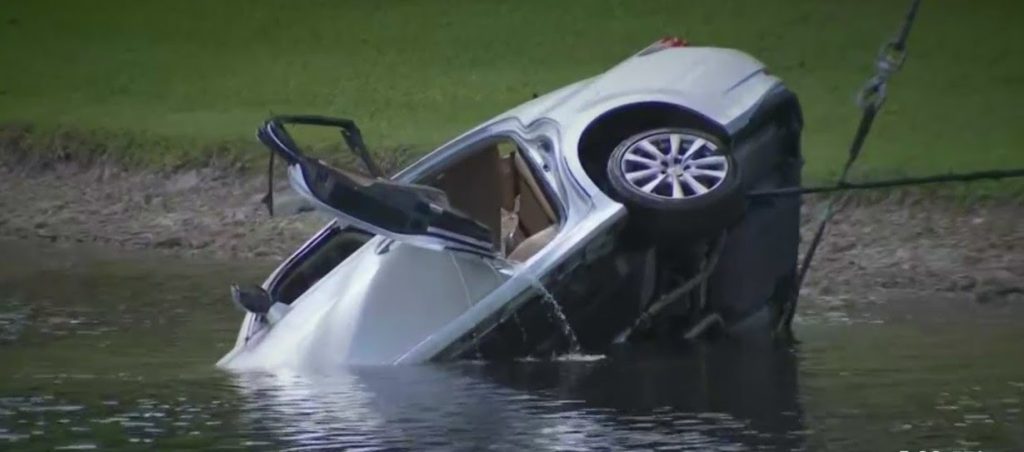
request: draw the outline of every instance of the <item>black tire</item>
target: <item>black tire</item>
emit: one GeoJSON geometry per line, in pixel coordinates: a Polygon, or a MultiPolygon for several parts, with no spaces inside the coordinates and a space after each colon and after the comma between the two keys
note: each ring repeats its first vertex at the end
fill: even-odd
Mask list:
{"type": "Polygon", "coordinates": [[[629,211],[631,228],[651,236],[659,242],[703,238],[713,235],[735,223],[743,214],[746,201],[741,188],[740,169],[717,137],[698,130],[682,128],[659,128],[633,135],[622,142],[613,150],[606,165],[606,169],[612,198],[622,203],[629,211]],[[714,155],[726,157],[725,177],[705,193],[677,199],[642,192],[626,178],[622,162],[627,152],[635,145],[643,140],[665,134],[681,134],[701,138],[714,145],[714,155]]]}

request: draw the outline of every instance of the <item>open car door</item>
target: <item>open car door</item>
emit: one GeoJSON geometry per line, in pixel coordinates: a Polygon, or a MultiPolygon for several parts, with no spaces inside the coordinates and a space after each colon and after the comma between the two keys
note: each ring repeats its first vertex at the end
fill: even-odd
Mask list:
{"type": "MultiPolygon", "coordinates": [[[[276,116],[267,121],[258,129],[257,137],[271,150],[270,173],[272,178],[274,155],[281,157],[287,163],[290,184],[294,190],[314,205],[336,217],[342,222],[370,232],[404,242],[433,249],[452,249],[490,256],[496,255],[489,228],[451,207],[444,192],[434,187],[385,180],[365,149],[359,130],[351,120],[318,116],[276,116]],[[337,127],[348,145],[366,165],[373,178],[332,167],[322,161],[305,156],[286,129],[286,124],[296,124],[337,127]]],[[[267,205],[272,205],[272,179],[267,205]]]]}

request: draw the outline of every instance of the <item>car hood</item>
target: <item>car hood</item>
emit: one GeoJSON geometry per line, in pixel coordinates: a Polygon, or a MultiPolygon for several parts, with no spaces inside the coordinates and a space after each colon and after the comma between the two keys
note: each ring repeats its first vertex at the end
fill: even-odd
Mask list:
{"type": "Polygon", "coordinates": [[[391,365],[422,342],[458,318],[481,299],[508,279],[507,275],[497,271],[486,261],[473,256],[394,242],[379,236],[368,242],[310,288],[292,303],[287,314],[245,343],[239,345],[218,363],[219,367],[238,371],[286,369],[301,371],[332,371],[350,365],[391,365]]]}

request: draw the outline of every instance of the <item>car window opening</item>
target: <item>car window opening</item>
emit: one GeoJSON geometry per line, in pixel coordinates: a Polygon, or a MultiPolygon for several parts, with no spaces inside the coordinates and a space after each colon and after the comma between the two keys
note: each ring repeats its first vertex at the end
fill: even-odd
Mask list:
{"type": "Polygon", "coordinates": [[[511,261],[523,262],[545,247],[557,235],[558,219],[552,200],[535,176],[517,143],[509,138],[486,143],[465,157],[435,174],[426,177],[423,183],[444,191],[451,206],[490,229],[494,247],[502,252],[511,261]]]}
{"type": "Polygon", "coordinates": [[[271,286],[269,292],[270,298],[276,302],[287,304],[291,303],[373,237],[370,233],[353,228],[345,228],[334,224],[305,252],[298,256],[271,286]]]}

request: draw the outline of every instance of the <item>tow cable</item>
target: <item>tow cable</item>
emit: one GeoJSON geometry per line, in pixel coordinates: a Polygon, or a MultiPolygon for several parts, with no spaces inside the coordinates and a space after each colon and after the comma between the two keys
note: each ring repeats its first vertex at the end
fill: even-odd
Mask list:
{"type": "MultiPolygon", "coordinates": [[[[896,37],[883,45],[876,59],[876,71],[857,95],[857,104],[863,111],[860,122],[849,149],[848,158],[836,183],[830,186],[808,187],[790,187],[757,191],[747,194],[751,198],[800,195],[813,193],[844,192],[851,190],[868,189],[950,182],[962,182],[987,179],[991,180],[1024,176],[1024,169],[996,170],[926,176],[853,183],[847,181],[851,168],[857,159],[874,122],[886,99],[888,80],[901,69],[907,57],[907,41],[922,0],[913,0],[896,37]]],[[[776,337],[792,338],[792,324],[795,314],[800,290],[829,222],[840,211],[845,199],[843,194],[828,200],[809,246],[795,276],[795,282],[783,305],[779,321],[775,329],[776,337]]]]}

